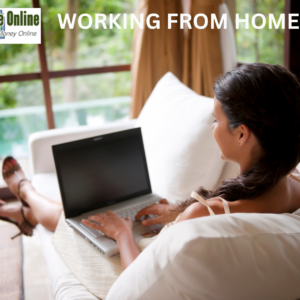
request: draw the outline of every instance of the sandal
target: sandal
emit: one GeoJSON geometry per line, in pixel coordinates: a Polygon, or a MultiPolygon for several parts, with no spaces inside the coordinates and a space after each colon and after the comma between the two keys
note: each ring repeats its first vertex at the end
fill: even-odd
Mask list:
{"type": "Polygon", "coordinates": [[[19,181],[17,189],[17,194],[19,199],[23,205],[23,206],[28,207],[30,206],[21,198],[20,193],[20,187],[22,182],[27,181],[28,181],[27,179],[23,178],[19,175],[17,171],[19,171],[21,168],[17,161],[13,158],[13,157],[9,156],[4,159],[2,167],[2,175],[4,180],[8,177],[14,174],[18,177],[20,181],[19,181]],[[7,161],[11,162],[12,160],[15,162],[13,167],[8,170],[4,171],[4,167],[7,161]]]}
{"type": "MultiPolygon", "coordinates": [[[[23,234],[27,236],[32,236],[33,234],[33,228],[34,230],[35,226],[31,225],[29,221],[26,218],[24,214],[23,207],[22,205],[21,209],[21,213],[23,218],[23,222],[20,224],[16,221],[10,218],[4,217],[0,217],[0,220],[11,223],[18,227],[20,231],[19,233],[12,237],[10,238],[13,239],[23,234]]],[[[5,204],[1,204],[0,202],[0,206],[7,205],[5,204]]]]}

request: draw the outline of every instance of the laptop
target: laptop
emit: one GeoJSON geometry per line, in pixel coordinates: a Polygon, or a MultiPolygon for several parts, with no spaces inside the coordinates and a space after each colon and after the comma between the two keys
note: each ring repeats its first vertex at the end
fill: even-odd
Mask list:
{"type": "Polygon", "coordinates": [[[133,218],[137,212],[143,208],[159,201],[162,197],[152,193],[142,136],[140,127],[85,139],[52,146],[53,153],[66,222],[102,253],[109,257],[118,253],[117,243],[100,232],[85,225],[80,221],[98,213],[105,213],[110,209],[123,218],[128,217],[133,221],[133,231],[134,237],[137,243],[146,233],[158,231],[163,225],[144,226],[133,218]]]}

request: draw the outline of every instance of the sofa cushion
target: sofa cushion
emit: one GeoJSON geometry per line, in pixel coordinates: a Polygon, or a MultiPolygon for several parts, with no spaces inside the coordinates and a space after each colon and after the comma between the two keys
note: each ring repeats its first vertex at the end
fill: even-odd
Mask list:
{"type": "Polygon", "coordinates": [[[38,193],[47,198],[57,202],[61,202],[61,197],[56,173],[42,173],[38,174],[35,174],[32,179],[32,184],[38,193]]]}
{"type": "Polygon", "coordinates": [[[30,159],[31,165],[31,170],[33,175],[43,173],[51,173],[55,172],[55,166],[52,151],[52,145],[54,145],[68,142],[106,134],[118,131],[125,130],[133,128],[135,124],[135,120],[128,121],[118,121],[100,125],[96,126],[85,126],[64,128],[60,128],[52,130],[40,131],[34,133],[30,135],[29,140],[30,159]]]}
{"type": "Polygon", "coordinates": [[[65,264],[53,246],[51,241],[52,239],[53,233],[49,231],[39,224],[36,229],[40,237],[43,251],[48,268],[51,281],[52,290],[55,300],[99,300],[99,298],[95,296],[86,289],[78,280],[65,264]]]}
{"type": "Polygon", "coordinates": [[[198,95],[183,84],[171,73],[169,72],[158,82],[156,86],[144,107],[137,121],[136,126],[142,128],[143,137],[152,187],[153,191],[173,202],[177,200],[183,200],[187,199],[192,191],[202,185],[203,186],[210,189],[214,187],[218,181],[225,162],[221,160],[219,153],[219,149],[213,137],[211,128],[213,123],[213,118],[212,114],[213,106],[213,99],[198,95]]]}
{"type": "MultiPolygon", "coordinates": [[[[53,233],[49,231],[39,224],[36,229],[40,237],[44,255],[49,271],[53,295],[55,295],[55,300],[78,300],[82,299],[89,300],[95,300],[100,299],[95,296],[86,289],[68,268],[52,244],[53,233]]],[[[55,173],[45,173],[41,174],[35,174],[32,179],[32,183],[38,193],[54,201],[61,202],[61,198],[57,178],[55,173]]]]}
{"type": "Polygon", "coordinates": [[[108,293],[107,300],[118,299],[126,300],[145,299],[163,300],[168,299],[221,299],[225,300],[282,299],[300,299],[300,262],[299,258],[300,240],[300,210],[293,214],[236,214],[211,216],[181,222],[171,227],[161,235],[149,246],[138,257],[120,276],[108,293]]]}

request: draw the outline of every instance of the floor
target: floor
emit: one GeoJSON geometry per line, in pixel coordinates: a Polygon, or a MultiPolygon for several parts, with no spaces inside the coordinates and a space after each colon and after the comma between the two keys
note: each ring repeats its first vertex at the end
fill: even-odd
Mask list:
{"type": "Polygon", "coordinates": [[[38,235],[35,231],[35,234],[31,237],[23,236],[24,264],[24,286],[25,300],[54,300],[51,289],[50,279],[48,273],[46,262],[43,255],[41,243],[38,235]]]}
{"type": "MultiPolygon", "coordinates": [[[[33,236],[31,237],[22,236],[23,243],[24,259],[23,271],[25,300],[55,300],[52,294],[50,280],[47,267],[46,262],[43,255],[41,243],[38,234],[35,232],[33,236]]],[[[16,228],[16,234],[19,230],[13,225],[10,225],[16,228]]],[[[3,222],[4,221],[0,221],[0,227],[3,222]]],[[[9,203],[13,203],[13,201],[9,203]]]]}
{"type": "Polygon", "coordinates": [[[20,238],[17,238],[11,241],[10,237],[14,235],[18,232],[15,227],[6,222],[0,222],[0,233],[1,231],[0,250],[1,255],[0,264],[0,300],[13,300],[17,299],[19,300],[23,292],[21,289],[20,283],[23,277],[20,273],[20,267],[23,266],[22,261],[20,255],[22,250],[22,246],[20,238]]]}

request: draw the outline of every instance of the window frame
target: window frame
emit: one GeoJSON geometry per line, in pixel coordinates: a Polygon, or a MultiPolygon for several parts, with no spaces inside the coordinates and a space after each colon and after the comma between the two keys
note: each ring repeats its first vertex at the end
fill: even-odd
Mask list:
{"type": "MultiPolygon", "coordinates": [[[[55,129],[54,115],[52,108],[52,99],[50,85],[50,79],[58,78],[71,77],[82,75],[103,74],[103,73],[131,71],[131,64],[100,67],[84,68],[79,68],[67,70],[54,71],[50,71],[47,63],[45,42],[43,30],[43,22],[41,25],[41,44],[37,45],[39,57],[40,68],[40,72],[29,73],[25,73],[9,75],[0,75],[0,83],[9,82],[17,82],[35,80],[41,80],[43,87],[44,101],[46,109],[47,123],[48,129],[55,129]]],[[[32,8],[41,8],[39,0],[32,0],[32,8]]]]}
{"type": "MultiPolygon", "coordinates": [[[[103,67],[81,68],[72,69],[66,70],[54,71],[50,71],[48,67],[46,56],[46,51],[44,35],[43,28],[43,23],[41,23],[41,44],[37,45],[39,57],[40,68],[40,72],[26,73],[15,74],[7,75],[0,75],[0,83],[9,82],[16,82],[36,80],[42,80],[44,100],[46,110],[47,124],[48,129],[55,129],[54,115],[52,108],[52,99],[50,85],[50,79],[58,78],[71,77],[82,75],[104,74],[105,73],[131,71],[131,64],[121,65],[107,66],[103,67]]],[[[9,189],[8,187],[0,188],[0,198],[4,200],[10,199],[14,199],[15,197],[9,189]]],[[[41,8],[39,0],[32,0],[32,8],[41,8]]]]}

